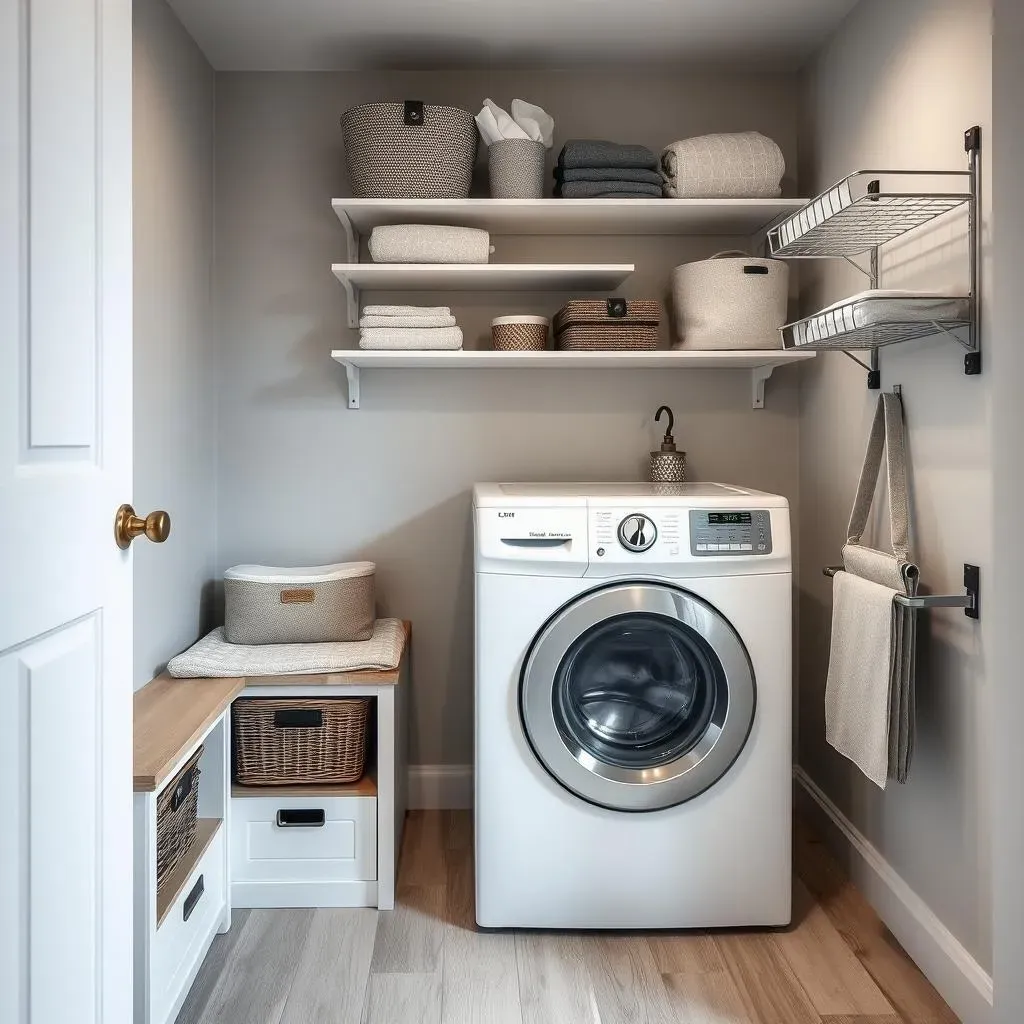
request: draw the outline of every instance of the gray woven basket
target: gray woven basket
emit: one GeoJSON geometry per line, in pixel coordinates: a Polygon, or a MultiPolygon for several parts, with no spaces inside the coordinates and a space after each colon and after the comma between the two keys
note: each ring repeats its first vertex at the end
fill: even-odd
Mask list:
{"type": "Polygon", "coordinates": [[[457,108],[429,105],[416,101],[368,103],[349,109],[341,118],[347,164],[353,195],[358,198],[465,198],[469,195],[477,142],[477,128],[472,114],[457,108]]]}
{"type": "Polygon", "coordinates": [[[544,185],[544,169],[546,148],[543,143],[527,139],[499,139],[489,146],[489,164],[490,194],[492,198],[514,198],[529,199],[542,198],[544,185]]]}
{"type": "Polygon", "coordinates": [[[358,781],[365,771],[366,730],[371,698],[355,698],[291,699],[242,698],[233,702],[231,714],[235,781],[243,785],[262,786],[311,784],[348,784],[358,781]]]}

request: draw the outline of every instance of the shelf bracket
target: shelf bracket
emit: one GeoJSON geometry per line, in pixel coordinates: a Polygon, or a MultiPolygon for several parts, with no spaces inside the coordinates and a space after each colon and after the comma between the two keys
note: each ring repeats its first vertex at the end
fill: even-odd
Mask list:
{"type": "Polygon", "coordinates": [[[348,396],[348,409],[360,409],[360,368],[350,362],[344,363],[347,378],[348,396]]]}
{"type": "Polygon", "coordinates": [[[361,298],[359,289],[353,285],[351,281],[345,276],[342,276],[337,278],[345,291],[347,298],[347,326],[354,329],[358,327],[360,316],[360,306],[361,298]]]}
{"type": "Polygon", "coordinates": [[[342,210],[336,210],[337,215],[342,225],[346,238],[346,243],[347,257],[346,262],[355,263],[359,263],[359,251],[360,237],[358,233],[355,229],[346,211],[342,210]]]}
{"type": "Polygon", "coordinates": [[[773,364],[764,365],[753,367],[751,372],[752,390],[752,409],[763,409],[765,396],[765,383],[771,376],[775,368],[773,364]]]}

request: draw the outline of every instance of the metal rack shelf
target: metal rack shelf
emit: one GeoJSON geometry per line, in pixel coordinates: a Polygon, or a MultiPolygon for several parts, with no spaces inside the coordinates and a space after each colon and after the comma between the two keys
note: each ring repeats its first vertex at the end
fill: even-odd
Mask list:
{"type": "Polygon", "coordinates": [[[888,345],[933,336],[949,337],[965,349],[964,371],[968,376],[981,373],[980,304],[980,213],[979,206],[981,129],[973,126],[963,137],[969,165],[964,171],[860,171],[847,177],[767,232],[771,256],[790,259],[841,258],[869,277],[871,290],[879,288],[879,247],[953,210],[966,206],[968,213],[970,294],[947,301],[965,303],[966,310],[956,310],[956,316],[928,314],[933,297],[913,296],[903,300],[887,297],[892,315],[879,317],[876,322],[864,323],[847,303],[786,325],[783,329],[784,346],[790,350],[839,350],[868,370],[868,388],[878,389],[881,384],[877,349],[888,345]],[[934,190],[906,191],[901,187],[913,179],[926,178],[943,184],[934,190]],[[867,363],[851,353],[866,350],[872,353],[867,363]],[[869,255],[869,266],[862,266],[853,257],[869,255]],[[950,190],[945,187],[950,180],[963,184],[964,188],[950,190]],[[829,330],[815,329],[825,318],[829,330]],[[899,185],[884,189],[894,178],[899,185]]]}
{"type": "Polygon", "coordinates": [[[819,313],[787,325],[783,329],[784,347],[788,350],[824,350],[857,351],[873,349],[943,333],[949,335],[960,344],[969,347],[972,319],[970,315],[972,300],[965,297],[909,298],[901,301],[901,319],[882,316],[874,320],[863,315],[871,306],[884,303],[891,307],[891,299],[869,299],[844,304],[826,312],[819,313]],[[957,317],[928,315],[939,303],[947,310],[963,307],[964,315],[957,317]]]}
{"type": "Polygon", "coordinates": [[[864,170],[850,175],[810,202],[803,210],[770,229],[768,235],[772,256],[780,258],[830,258],[856,256],[889,242],[971,201],[970,171],[864,170]],[[900,189],[882,191],[882,177],[903,182],[911,178],[958,179],[964,182],[966,191],[911,192],[900,189]]]}
{"type": "MultiPolygon", "coordinates": [[[[893,601],[904,607],[920,610],[939,608],[962,608],[967,617],[977,620],[980,616],[979,605],[980,574],[979,567],[964,563],[964,578],[965,594],[949,595],[921,595],[911,596],[896,594],[893,601]]],[[[833,577],[839,572],[844,571],[844,566],[830,566],[823,569],[823,574],[827,577],[833,577]]]]}

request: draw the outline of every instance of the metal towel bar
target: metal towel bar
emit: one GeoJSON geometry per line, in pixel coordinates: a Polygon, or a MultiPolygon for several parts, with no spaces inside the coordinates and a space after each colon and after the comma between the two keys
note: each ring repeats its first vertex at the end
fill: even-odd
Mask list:
{"type": "MultiPolygon", "coordinates": [[[[964,585],[967,593],[956,595],[921,595],[911,597],[897,593],[893,601],[902,606],[915,609],[927,609],[944,607],[955,608],[963,608],[966,616],[975,619],[979,619],[979,567],[964,563],[964,585]]],[[[834,577],[837,572],[843,571],[844,566],[830,566],[823,569],[824,576],[834,577]]]]}

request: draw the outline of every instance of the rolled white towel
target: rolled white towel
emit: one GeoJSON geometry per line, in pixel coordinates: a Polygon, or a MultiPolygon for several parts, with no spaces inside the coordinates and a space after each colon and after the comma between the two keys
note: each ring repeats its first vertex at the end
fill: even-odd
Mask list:
{"type": "Polygon", "coordinates": [[[360,328],[444,328],[457,326],[457,320],[450,315],[368,316],[364,315],[359,322],[360,328]]]}
{"type": "Polygon", "coordinates": [[[744,132],[707,135],[682,140],[669,144],[662,153],[661,164],[665,195],[674,198],[699,198],[720,197],[743,198],[765,198],[781,196],[781,181],[785,171],[785,161],[780,147],[772,140],[756,132],[744,132]]]}
{"type": "Polygon", "coordinates": [[[463,334],[459,327],[436,328],[371,328],[361,328],[359,346],[363,350],[457,350],[462,348],[463,334]]]}
{"type": "Polygon", "coordinates": [[[451,309],[447,307],[438,307],[403,305],[368,305],[363,307],[363,316],[386,316],[390,317],[399,316],[446,316],[451,315],[451,309]]]}

